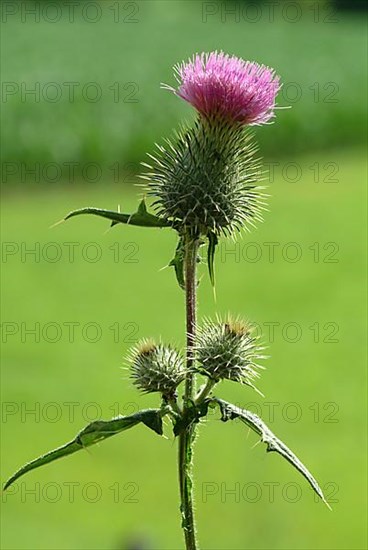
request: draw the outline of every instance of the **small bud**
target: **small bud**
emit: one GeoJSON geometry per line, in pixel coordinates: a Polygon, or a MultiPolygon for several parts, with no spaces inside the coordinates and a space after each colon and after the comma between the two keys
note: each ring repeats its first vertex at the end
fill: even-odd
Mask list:
{"type": "Polygon", "coordinates": [[[174,349],[161,343],[157,344],[152,340],[143,340],[132,350],[130,355],[131,375],[134,384],[144,393],[159,392],[166,396],[171,396],[175,393],[176,387],[184,380],[185,372],[182,356],[174,349]]]}
{"type": "Polygon", "coordinates": [[[198,371],[216,382],[225,379],[247,384],[255,389],[252,381],[259,376],[258,369],[264,368],[256,362],[266,356],[261,354],[263,348],[257,344],[257,337],[252,335],[252,327],[238,319],[229,318],[225,321],[218,320],[217,322],[206,321],[202,327],[198,329],[198,334],[196,346],[196,359],[199,365],[198,371]]]}

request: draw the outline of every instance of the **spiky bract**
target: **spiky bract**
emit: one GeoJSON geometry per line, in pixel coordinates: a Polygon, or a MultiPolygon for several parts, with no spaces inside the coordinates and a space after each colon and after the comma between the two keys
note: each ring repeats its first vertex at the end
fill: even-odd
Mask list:
{"type": "Polygon", "coordinates": [[[129,360],[131,368],[130,376],[136,386],[145,393],[159,392],[165,396],[169,397],[174,395],[176,388],[184,379],[186,372],[183,365],[183,360],[180,354],[176,350],[169,346],[161,344],[157,344],[152,340],[142,340],[131,352],[129,360]]]}
{"type": "Polygon", "coordinates": [[[198,335],[195,349],[199,372],[217,382],[221,380],[226,379],[246,384],[252,387],[254,379],[259,377],[258,370],[264,368],[258,364],[258,360],[264,358],[262,354],[263,348],[257,343],[258,337],[252,335],[252,327],[238,319],[229,318],[223,322],[219,319],[215,322],[207,320],[198,330],[198,335]]]}
{"type": "Polygon", "coordinates": [[[185,129],[175,136],[175,142],[167,141],[167,147],[159,146],[159,154],[153,158],[155,164],[149,167],[153,170],[144,176],[148,181],[148,194],[157,198],[154,203],[158,215],[171,222],[182,231],[188,229],[193,233],[206,236],[209,232],[230,234],[241,229],[243,225],[261,219],[260,211],[263,205],[260,189],[256,184],[260,177],[260,161],[255,157],[256,147],[252,142],[250,134],[239,124],[230,123],[216,118],[210,120],[200,116],[193,128],[185,129]]]}

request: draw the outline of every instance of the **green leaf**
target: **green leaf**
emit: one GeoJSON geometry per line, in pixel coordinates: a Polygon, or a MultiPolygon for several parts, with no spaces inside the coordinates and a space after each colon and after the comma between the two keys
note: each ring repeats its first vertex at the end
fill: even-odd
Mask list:
{"type": "Polygon", "coordinates": [[[162,421],[163,412],[159,409],[147,409],[130,416],[126,416],[118,417],[108,421],[97,421],[93,422],[87,426],[78,434],[74,440],[28,463],[21,468],[5,483],[4,490],[5,490],[20,477],[32,470],[63,457],[74,453],[130,428],[141,422],[161,436],[163,434],[162,421]]]}
{"type": "Polygon", "coordinates": [[[112,221],[111,226],[113,226],[119,223],[145,227],[174,227],[169,222],[152,214],[148,213],[144,199],[143,199],[139,205],[136,213],[130,214],[90,207],[80,209],[70,212],[64,219],[64,221],[76,216],[84,214],[90,214],[106,218],[112,221]]]}
{"type": "Polygon", "coordinates": [[[185,289],[184,270],[184,237],[179,237],[178,245],[177,246],[174,257],[169,264],[169,266],[174,266],[176,278],[180,288],[185,289]]]}
{"type": "Polygon", "coordinates": [[[274,451],[278,453],[282,456],[298,470],[307,480],[313,489],[326,505],[330,508],[318,483],[309,471],[293,452],[271,431],[259,416],[247,410],[239,408],[232,404],[214,397],[211,401],[217,403],[221,409],[222,419],[224,422],[238,418],[260,436],[262,442],[266,443],[267,447],[266,451],[270,452],[274,451]]]}
{"type": "Polygon", "coordinates": [[[206,416],[208,412],[208,407],[211,401],[207,400],[197,406],[192,400],[189,400],[187,408],[183,414],[174,421],[173,432],[175,437],[179,435],[184,431],[190,427],[194,423],[199,423],[202,417],[206,416]]]}
{"type": "Polygon", "coordinates": [[[210,280],[213,287],[215,286],[214,262],[214,258],[216,249],[216,247],[218,244],[218,239],[215,233],[209,231],[208,236],[208,241],[209,239],[208,248],[208,267],[210,280]]]}

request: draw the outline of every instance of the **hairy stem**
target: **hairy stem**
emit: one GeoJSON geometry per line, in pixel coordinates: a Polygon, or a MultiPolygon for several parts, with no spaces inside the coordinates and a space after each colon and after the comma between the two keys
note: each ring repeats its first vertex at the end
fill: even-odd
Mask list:
{"type": "MultiPolygon", "coordinates": [[[[185,383],[185,388],[183,408],[184,417],[190,407],[193,399],[194,383],[194,376],[192,372],[193,360],[193,347],[195,343],[196,309],[196,272],[197,256],[199,244],[197,240],[187,235],[185,243],[185,292],[186,314],[187,348],[186,346],[186,362],[188,371],[185,383]]],[[[195,550],[197,548],[193,507],[192,458],[193,458],[192,447],[194,439],[195,431],[194,425],[190,424],[179,436],[179,454],[178,458],[180,491],[181,505],[182,525],[187,550],[195,550]]]]}
{"type": "Polygon", "coordinates": [[[217,382],[211,379],[209,377],[206,383],[200,390],[196,397],[195,401],[197,405],[198,405],[202,404],[205,399],[210,393],[212,389],[216,383],[217,382]]]}

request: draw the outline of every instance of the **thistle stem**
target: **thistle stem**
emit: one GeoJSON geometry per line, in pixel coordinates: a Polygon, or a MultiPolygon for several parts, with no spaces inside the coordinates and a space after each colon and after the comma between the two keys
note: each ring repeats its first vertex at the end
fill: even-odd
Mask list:
{"type": "Polygon", "coordinates": [[[216,383],[216,381],[209,378],[208,379],[205,385],[200,390],[196,397],[195,401],[197,405],[200,405],[210,393],[212,389],[216,383]]]}
{"type": "MultiPolygon", "coordinates": [[[[183,409],[184,417],[190,406],[193,399],[194,383],[194,375],[192,371],[193,361],[193,350],[195,342],[196,312],[196,269],[198,248],[199,246],[198,240],[187,235],[185,242],[185,257],[184,261],[185,281],[186,325],[187,336],[186,355],[186,364],[188,372],[186,376],[183,409]]],[[[193,488],[192,475],[192,466],[193,454],[192,449],[195,432],[195,427],[191,423],[179,436],[179,452],[178,459],[180,492],[181,504],[180,508],[182,517],[182,525],[187,550],[197,550],[192,490],[193,488]]]]}

